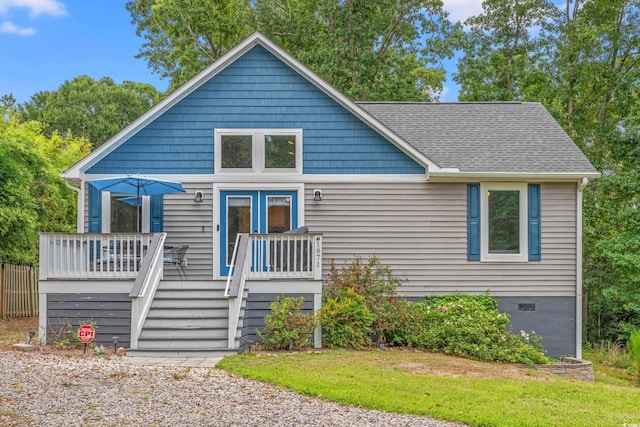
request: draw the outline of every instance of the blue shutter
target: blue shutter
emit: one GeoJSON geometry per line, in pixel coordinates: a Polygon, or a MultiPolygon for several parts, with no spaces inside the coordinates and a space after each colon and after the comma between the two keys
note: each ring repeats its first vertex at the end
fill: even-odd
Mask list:
{"type": "Polygon", "coordinates": [[[528,187],[528,261],[540,261],[541,257],[541,233],[540,210],[540,184],[529,184],[528,187]]]}
{"type": "Polygon", "coordinates": [[[163,232],[163,195],[154,195],[150,197],[150,233],[163,232]]]}
{"type": "Polygon", "coordinates": [[[468,207],[468,228],[467,232],[468,256],[468,260],[473,261],[480,261],[480,184],[467,184],[468,207]]]}
{"type": "Polygon", "coordinates": [[[89,189],[88,224],[88,232],[93,233],[101,233],[101,210],[102,212],[101,202],[102,194],[100,190],[96,189],[93,185],[89,184],[89,189]]]}

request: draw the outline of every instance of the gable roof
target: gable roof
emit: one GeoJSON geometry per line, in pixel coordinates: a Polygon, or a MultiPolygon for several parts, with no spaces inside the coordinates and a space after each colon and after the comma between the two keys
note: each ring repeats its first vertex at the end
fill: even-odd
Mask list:
{"type": "Polygon", "coordinates": [[[440,170],[440,167],[416,148],[409,144],[360,107],[300,62],[294,58],[259,32],[255,32],[208,67],[190,80],[121,131],[66,171],[61,176],[66,179],[78,181],[82,178],[85,171],[102,159],[150,123],[245,54],[255,46],[259,44],[345,108],[428,170],[440,170]]]}
{"type": "Polygon", "coordinates": [[[82,180],[86,171],[160,116],[256,46],[260,45],[414,160],[425,167],[429,176],[444,179],[456,179],[468,177],[505,177],[569,179],[592,178],[600,175],[584,155],[540,103],[499,102],[493,103],[435,103],[369,102],[355,103],[260,33],[256,32],[216,61],[61,175],[68,180],[77,181],[82,180]]]}
{"type": "MultiPolygon", "coordinates": [[[[359,102],[360,106],[441,167],[458,169],[457,176],[552,175],[571,177],[598,177],[599,173],[541,103],[519,102],[458,103],[405,103],[399,102],[381,103],[359,102]]],[[[434,171],[429,174],[434,176],[451,174],[434,171]]]]}

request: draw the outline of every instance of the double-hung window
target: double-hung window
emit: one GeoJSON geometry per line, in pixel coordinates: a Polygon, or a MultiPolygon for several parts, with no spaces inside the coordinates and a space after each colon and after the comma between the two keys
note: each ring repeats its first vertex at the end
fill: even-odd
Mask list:
{"type": "Polygon", "coordinates": [[[263,173],[282,172],[286,173],[295,172],[302,173],[302,129],[265,129],[255,130],[233,129],[220,129],[215,131],[215,156],[216,172],[252,172],[263,173]]]}
{"type": "Polygon", "coordinates": [[[523,262],[540,260],[540,184],[512,183],[481,183],[483,184],[468,184],[468,259],[486,262],[523,262]]]}

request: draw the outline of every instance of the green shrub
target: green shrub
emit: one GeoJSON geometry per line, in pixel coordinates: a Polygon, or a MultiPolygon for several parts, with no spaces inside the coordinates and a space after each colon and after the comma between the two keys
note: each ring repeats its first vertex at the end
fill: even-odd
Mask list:
{"type": "Polygon", "coordinates": [[[366,304],[364,296],[360,295],[353,289],[346,289],[345,291],[325,298],[321,311],[320,320],[323,330],[323,341],[326,346],[333,348],[345,348],[360,349],[371,342],[372,326],[375,316],[370,311],[366,304]]]}
{"type": "Polygon", "coordinates": [[[388,345],[405,346],[417,346],[416,338],[424,331],[425,325],[420,316],[415,304],[409,301],[396,298],[389,298],[383,305],[382,309],[378,313],[376,324],[379,325],[383,335],[383,339],[388,345]]]}
{"type": "Polygon", "coordinates": [[[636,379],[639,386],[640,384],[640,330],[637,330],[631,334],[628,345],[631,351],[635,365],[636,369],[636,379]]]}
{"type": "Polygon", "coordinates": [[[304,314],[302,310],[304,303],[304,297],[288,297],[282,298],[279,296],[270,306],[271,312],[265,316],[265,327],[263,332],[258,332],[261,345],[267,350],[298,349],[305,348],[311,345],[311,336],[317,324],[316,318],[314,314],[304,314]]]}
{"type": "Polygon", "coordinates": [[[520,335],[513,335],[509,328],[510,324],[508,315],[497,311],[497,301],[487,296],[453,295],[444,297],[430,297],[425,301],[414,304],[425,327],[415,339],[417,346],[483,361],[499,361],[530,364],[548,363],[549,359],[545,355],[541,345],[541,339],[532,332],[521,331],[520,335]]]}
{"type": "MultiPolygon", "coordinates": [[[[372,330],[380,338],[385,337],[385,326],[387,322],[384,312],[388,305],[390,299],[395,298],[397,288],[403,281],[394,276],[391,269],[387,266],[383,265],[377,256],[370,256],[366,263],[357,255],[351,262],[346,262],[338,269],[333,258],[330,262],[330,271],[327,276],[327,281],[324,293],[325,301],[343,296],[350,290],[363,297],[369,313],[373,315],[372,330]]],[[[362,347],[358,343],[355,347],[362,347]]],[[[352,344],[346,347],[354,347],[352,344]]]]}

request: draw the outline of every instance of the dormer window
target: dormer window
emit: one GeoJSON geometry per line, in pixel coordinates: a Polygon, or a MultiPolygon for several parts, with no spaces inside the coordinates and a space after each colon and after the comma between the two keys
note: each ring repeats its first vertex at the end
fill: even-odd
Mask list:
{"type": "Polygon", "coordinates": [[[249,172],[260,173],[283,172],[302,172],[302,130],[274,129],[257,130],[221,129],[215,131],[215,148],[216,172],[249,172]]]}

